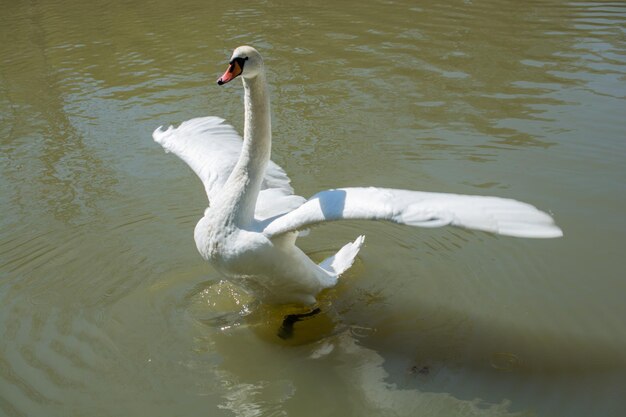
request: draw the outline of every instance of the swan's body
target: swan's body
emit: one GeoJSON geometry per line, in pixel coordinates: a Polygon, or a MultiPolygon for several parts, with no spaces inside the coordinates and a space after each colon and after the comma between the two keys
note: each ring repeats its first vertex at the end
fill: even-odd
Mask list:
{"type": "Polygon", "coordinates": [[[409,225],[429,227],[453,225],[513,236],[546,238],[562,236],[562,232],[554,223],[551,217],[528,204],[509,199],[374,188],[350,188],[322,191],[308,200],[294,194],[285,171],[270,161],[271,139],[270,105],[262,58],[254,48],[243,46],[234,51],[229,68],[217,83],[224,84],[241,74],[245,91],[245,125],[243,142],[232,127],[215,117],[198,118],[183,123],[178,128],[158,129],[153,134],[155,141],[187,162],[203,182],[210,204],[195,228],[194,237],[200,254],[226,276],[238,283],[264,302],[280,304],[289,303],[312,305],[320,291],[335,285],[340,274],[350,267],[364,241],[363,236],[344,246],[337,254],[317,265],[295,245],[298,232],[320,222],[347,219],[386,220],[409,225]]]}

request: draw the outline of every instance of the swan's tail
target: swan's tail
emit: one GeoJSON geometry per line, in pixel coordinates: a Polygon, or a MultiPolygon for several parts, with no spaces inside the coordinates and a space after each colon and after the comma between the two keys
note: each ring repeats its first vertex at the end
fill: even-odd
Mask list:
{"type": "Polygon", "coordinates": [[[362,234],[353,242],[349,243],[344,246],[334,255],[326,259],[320,263],[320,267],[336,277],[336,278],[352,266],[355,258],[362,246],[365,238],[362,234]]]}

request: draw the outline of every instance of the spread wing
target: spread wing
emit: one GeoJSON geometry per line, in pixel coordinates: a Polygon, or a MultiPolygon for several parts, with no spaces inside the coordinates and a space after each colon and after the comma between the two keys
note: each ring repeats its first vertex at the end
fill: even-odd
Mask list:
{"type": "MultiPolygon", "coordinates": [[[[172,152],[188,164],[201,180],[204,186],[209,202],[216,198],[236,164],[242,147],[242,139],[232,126],[225,123],[223,119],[216,117],[202,117],[186,121],[176,128],[172,126],[164,130],[161,126],[153,132],[153,139],[162,146],[166,152],[172,152]]],[[[260,220],[270,218],[294,209],[304,202],[304,198],[293,194],[293,189],[290,185],[290,180],[284,170],[276,164],[270,161],[266,170],[255,212],[255,217],[260,220]]]]}
{"type": "Polygon", "coordinates": [[[291,231],[305,229],[319,223],[346,219],[385,220],[397,223],[425,227],[437,227],[449,225],[518,237],[541,238],[562,237],[562,231],[555,225],[551,216],[526,203],[504,198],[423,192],[371,187],[373,188],[347,188],[322,191],[294,210],[268,222],[263,231],[266,236],[272,237],[291,231]]]}

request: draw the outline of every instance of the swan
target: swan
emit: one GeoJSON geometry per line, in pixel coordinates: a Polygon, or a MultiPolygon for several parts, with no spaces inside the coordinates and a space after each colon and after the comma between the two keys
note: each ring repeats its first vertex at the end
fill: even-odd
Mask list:
{"type": "Polygon", "coordinates": [[[271,304],[293,304],[309,308],[315,305],[317,295],[323,290],[335,285],[340,275],[350,267],[364,243],[364,236],[360,236],[340,249],[336,254],[317,264],[295,245],[298,234],[319,223],[347,219],[382,220],[414,226],[435,227],[450,225],[516,237],[539,238],[553,238],[562,236],[562,232],[550,216],[529,204],[505,198],[451,194],[368,187],[342,188],[321,191],[308,199],[295,195],[286,172],[271,160],[271,131],[270,100],[263,59],[257,50],[249,46],[240,46],[234,50],[225,73],[216,82],[221,86],[240,76],[244,87],[245,122],[243,140],[232,127],[217,117],[203,117],[185,121],[177,127],[157,128],[152,137],[168,152],[172,152],[186,162],[202,181],[210,204],[194,228],[194,238],[199,254],[227,278],[243,288],[261,302],[271,304]]]}

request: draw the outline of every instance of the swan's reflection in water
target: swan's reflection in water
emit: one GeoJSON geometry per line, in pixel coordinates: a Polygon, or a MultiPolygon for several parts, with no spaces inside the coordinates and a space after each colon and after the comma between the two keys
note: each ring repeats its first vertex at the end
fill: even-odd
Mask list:
{"type": "MultiPolygon", "coordinates": [[[[619,385],[625,382],[626,361],[620,349],[609,341],[587,340],[579,335],[549,333],[474,316],[455,309],[430,306],[408,306],[404,311],[390,313],[383,323],[369,324],[366,318],[354,319],[350,311],[369,303],[369,307],[383,311],[390,300],[365,294],[354,307],[347,291],[355,289],[349,285],[340,285],[320,296],[320,312],[295,324],[293,338],[281,339],[277,333],[286,315],[307,312],[294,306],[267,306],[255,304],[233,285],[222,281],[209,285],[195,295],[203,307],[189,305],[190,309],[212,334],[211,338],[218,353],[223,356],[224,364],[218,368],[231,392],[223,406],[237,413],[244,413],[258,400],[256,411],[280,410],[299,414],[306,409],[303,391],[336,396],[334,390],[343,387],[336,409],[358,410],[366,415],[416,415],[422,412],[446,415],[462,411],[463,415],[523,415],[539,397],[549,403],[553,397],[557,414],[564,410],[564,404],[556,399],[566,395],[577,395],[590,399],[582,402],[589,409],[603,409],[610,415],[616,404],[611,393],[602,388],[608,383],[619,385]],[[233,310],[219,313],[216,309],[227,306],[233,310]],[[276,398],[276,403],[268,403],[268,398],[276,398]]],[[[348,275],[345,280],[358,279],[355,275],[348,275]]]]}
{"type": "Polygon", "coordinates": [[[283,344],[289,346],[295,346],[314,342],[336,333],[343,327],[331,299],[336,290],[327,291],[320,296],[320,301],[314,309],[296,305],[268,305],[257,303],[247,294],[228,281],[220,281],[202,284],[187,296],[190,303],[190,312],[198,322],[218,331],[226,333],[242,327],[250,330],[262,340],[275,344],[283,344]],[[298,320],[293,320],[289,334],[284,334],[287,317],[298,316],[298,320]]]}

